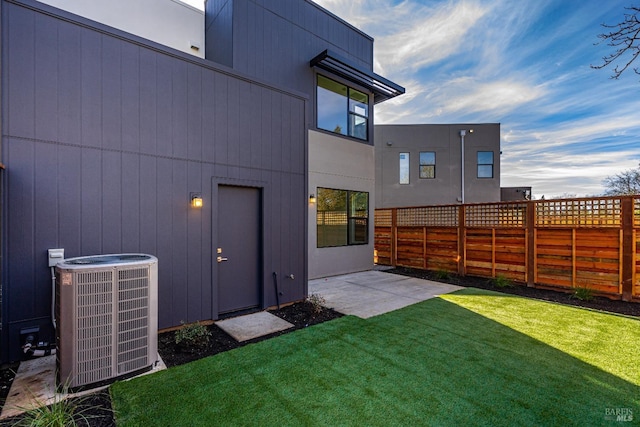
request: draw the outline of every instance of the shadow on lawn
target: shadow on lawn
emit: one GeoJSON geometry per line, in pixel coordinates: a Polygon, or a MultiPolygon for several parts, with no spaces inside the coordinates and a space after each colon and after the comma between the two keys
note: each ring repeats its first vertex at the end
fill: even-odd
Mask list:
{"type": "MultiPolygon", "coordinates": [[[[616,425],[616,413],[629,411],[637,417],[640,412],[638,385],[609,373],[540,341],[451,301],[437,298],[366,320],[350,316],[156,374],[113,386],[114,405],[124,425],[156,425],[160,419],[163,425],[270,425],[275,420],[282,425],[454,425],[616,425]]],[[[451,296],[474,297],[487,294],[477,290],[464,290],[451,296]]],[[[614,355],[617,350],[604,341],[602,350],[614,355]]],[[[584,345],[584,337],[576,336],[576,346],[584,345]]],[[[637,322],[627,318],[616,318],[623,322],[637,322]]]]}

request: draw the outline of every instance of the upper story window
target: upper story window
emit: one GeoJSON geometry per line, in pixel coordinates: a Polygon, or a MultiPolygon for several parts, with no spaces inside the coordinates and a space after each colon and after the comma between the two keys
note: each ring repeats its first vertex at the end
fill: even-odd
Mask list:
{"type": "Polygon", "coordinates": [[[419,177],[423,179],[431,179],[435,178],[436,156],[436,152],[419,152],[419,177]]]}
{"type": "Polygon", "coordinates": [[[369,96],[364,93],[332,80],[318,74],[317,95],[317,128],[336,133],[353,137],[364,140],[368,140],[369,96]]]}
{"type": "Polygon", "coordinates": [[[494,153],[491,151],[477,151],[477,178],[493,178],[494,153]]]}

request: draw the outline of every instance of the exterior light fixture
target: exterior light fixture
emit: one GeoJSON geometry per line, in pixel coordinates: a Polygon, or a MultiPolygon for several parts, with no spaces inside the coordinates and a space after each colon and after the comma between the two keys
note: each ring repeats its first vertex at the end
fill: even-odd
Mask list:
{"type": "Polygon", "coordinates": [[[195,208],[201,208],[203,205],[203,199],[201,193],[191,193],[191,206],[195,208]]]}
{"type": "Polygon", "coordinates": [[[315,204],[317,200],[316,201],[316,197],[315,194],[310,194],[309,197],[309,203],[314,204],[315,204]]]}

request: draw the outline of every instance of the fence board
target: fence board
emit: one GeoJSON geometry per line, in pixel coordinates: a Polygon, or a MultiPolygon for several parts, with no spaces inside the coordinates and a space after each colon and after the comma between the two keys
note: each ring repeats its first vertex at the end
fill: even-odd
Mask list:
{"type": "Polygon", "coordinates": [[[625,196],[558,200],[546,200],[511,203],[495,203],[385,209],[375,210],[375,259],[377,263],[456,272],[485,277],[504,276],[536,286],[564,289],[576,286],[587,286],[596,291],[627,299],[640,300],[640,232],[640,196],[625,196]]]}

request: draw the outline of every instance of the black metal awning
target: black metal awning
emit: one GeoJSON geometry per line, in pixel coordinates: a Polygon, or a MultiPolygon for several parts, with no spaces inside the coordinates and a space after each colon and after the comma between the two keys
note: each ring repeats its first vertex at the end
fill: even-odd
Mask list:
{"type": "Polygon", "coordinates": [[[326,70],[357,84],[366,87],[374,93],[374,103],[376,104],[387,100],[405,93],[405,88],[385,78],[365,69],[349,60],[329,50],[325,50],[310,61],[310,66],[320,68],[326,70]]]}

